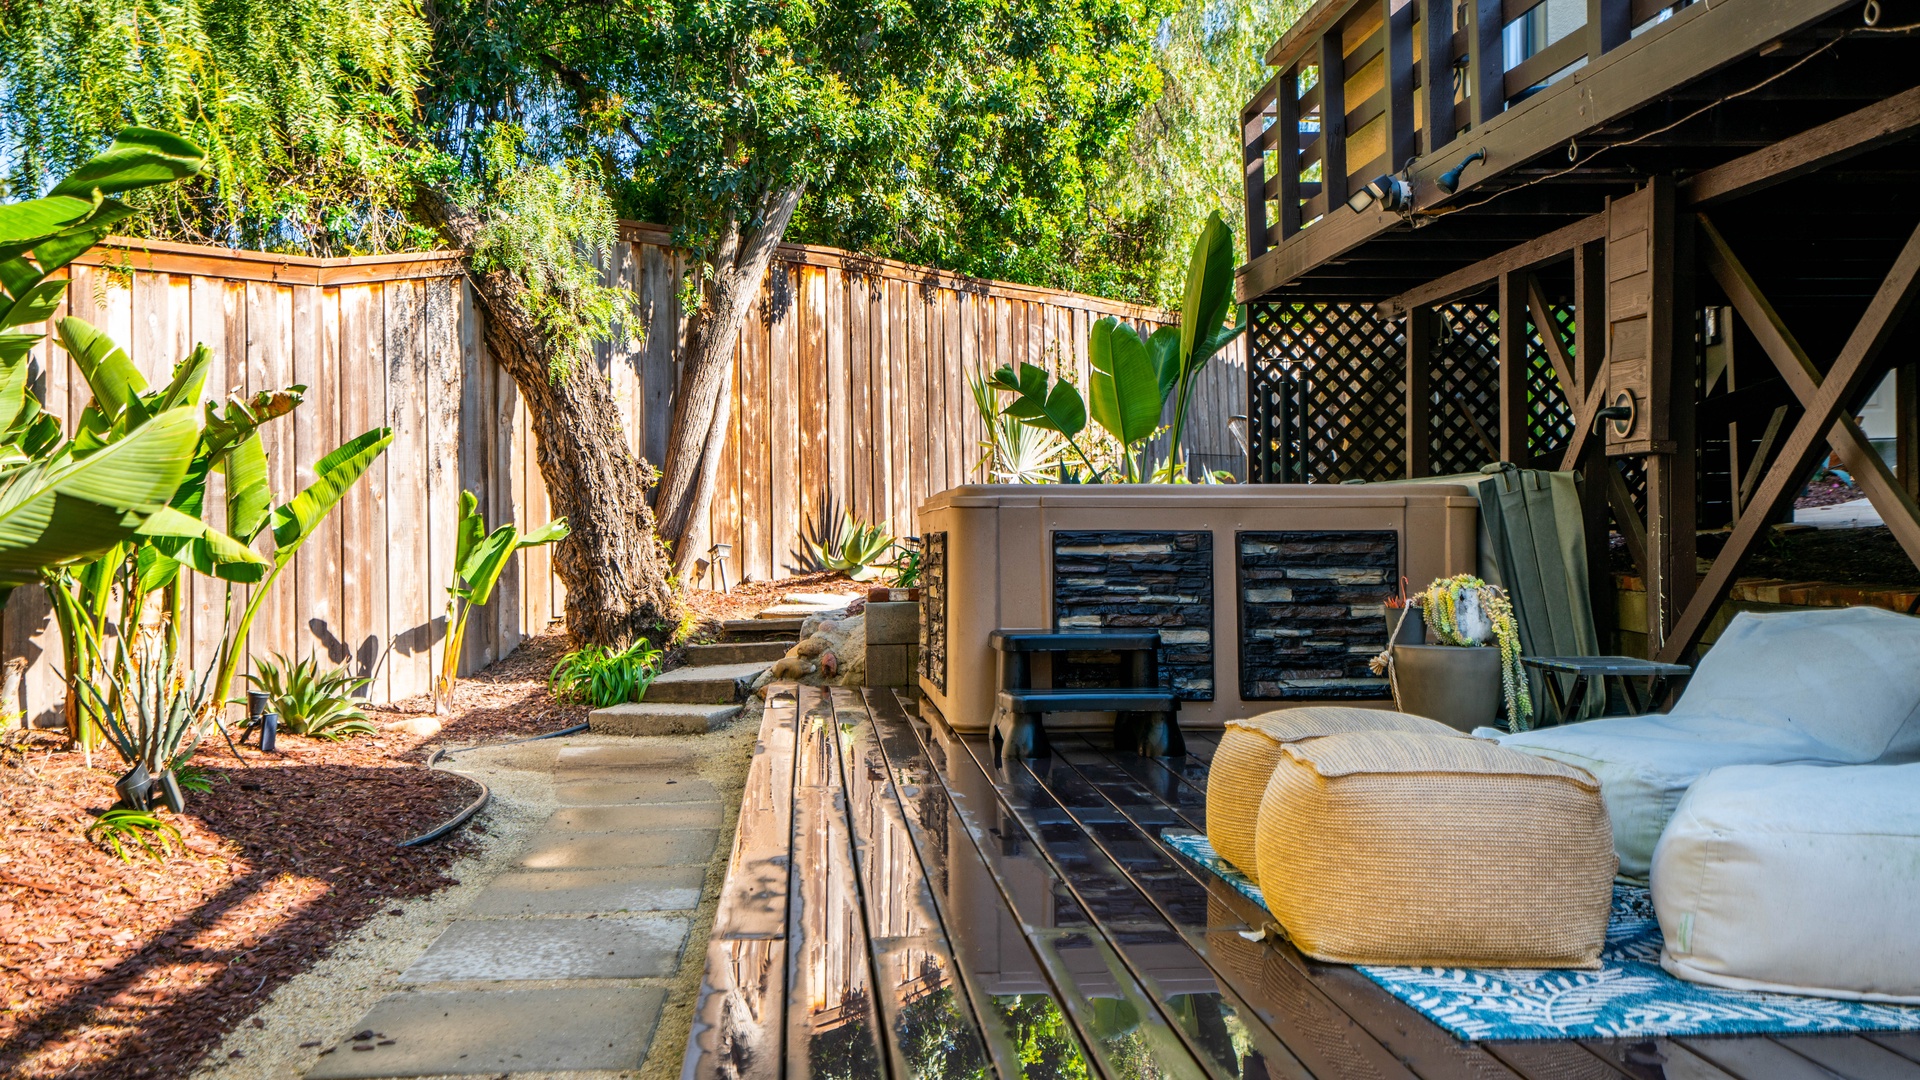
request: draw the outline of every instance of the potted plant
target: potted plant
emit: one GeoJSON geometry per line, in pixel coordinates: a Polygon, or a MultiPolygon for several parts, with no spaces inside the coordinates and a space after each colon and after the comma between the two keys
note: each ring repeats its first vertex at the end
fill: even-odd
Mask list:
{"type": "Polygon", "coordinates": [[[889,572],[885,589],[889,595],[881,602],[918,602],[920,598],[920,582],[922,571],[922,555],[918,547],[919,537],[904,537],[896,542],[896,556],[891,562],[882,564],[889,572]]]}
{"type": "Polygon", "coordinates": [[[1533,706],[1521,664],[1518,632],[1510,601],[1503,590],[1471,575],[1464,574],[1437,580],[1408,602],[1408,612],[1418,611],[1432,644],[1411,644],[1398,639],[1389,647],[1386,663],[1400,710],[1435,719],[1465,732],[1492,724],[1504,698],[1511,731],[1526,730],[1533,706]]]}

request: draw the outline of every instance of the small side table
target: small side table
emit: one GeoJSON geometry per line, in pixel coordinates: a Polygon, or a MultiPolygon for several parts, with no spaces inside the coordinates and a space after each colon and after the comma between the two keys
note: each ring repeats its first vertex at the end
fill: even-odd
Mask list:
{"type": "Polygon", "coordinates": [[[1590,681],[1597,677],[1603,686],[1617,685],[1629,709],[1628,715],[1637,715],[1664,699],[1673,680],[1684,680],[1692,673],[1689,666],[1620,656],[1594,656],[1590,657],[1522,657],[1523,667],[1540,673],[1542,682],[1555,708],[1559,724],[1572,714],[1569,703],[1584,702],[1590,681]],[[1563,686],[1562,676],[1572,675],[1571,686],[1563,686]],[[1646,680],[1644,699],[1636,681],[1646,680]]]}

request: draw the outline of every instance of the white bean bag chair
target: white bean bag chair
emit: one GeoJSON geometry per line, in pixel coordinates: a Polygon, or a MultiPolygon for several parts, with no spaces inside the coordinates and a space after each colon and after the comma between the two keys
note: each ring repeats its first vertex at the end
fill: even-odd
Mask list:
{"type": "Polygon", "coordinates": [[[1852,767],[1740,766],[1717,769],[1698,780],[1681,803],[1653,855],[1652,898],[1665,941],[1660,963],[1675,977],[1715,986],[1920,1005],[1920,765],[1852,767]]]}
{"type": "Polygon", "coordinates": [[[1611,819],[1622,878],[1645,881],[1659,836],[1688,787],[1703,773],[1718,767],[1754,764],[1849,764],[1920,759],[1920,618],[1865,607],[1770,614],[1739,613],[1705,656],[1670,714],[1607,718],[1501,737],[1501,744],[1584,768],[1600,781],[1611,819]]]}

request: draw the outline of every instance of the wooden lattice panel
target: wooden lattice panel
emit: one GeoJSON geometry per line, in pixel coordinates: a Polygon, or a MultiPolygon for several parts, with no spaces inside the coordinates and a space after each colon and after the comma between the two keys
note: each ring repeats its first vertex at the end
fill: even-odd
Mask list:
{"type": "Polygon", "coordinates": [[[1491,303],[1466,302],[1445,305],[1436,309],[1441,324],[1434,336],[1432,365],[1429,370],[1430,402],[1430,469],[1433,475],[1468,473],[1499,459],[1498,436],[1500,419],[1497,306],[1491,303]]]}
{"type": "MultiPolygon", "coordinates": [[[[1561,385],[1539,327],[1528,317],[1526,338],[1527,450],[1531,462],[1544,467],[1558,467],[1558,459],[1570,441],[1574,430],[1575,419],[1572,408],[1561,385]]],[[[1570,352],[1574,335],[1574,312],[1570,305],[1548,305],[1549,315],[1556,322],[1558,338],[1570,352]]]]}
{"type": "Polygon", "coordinates": [[[1250,313],[1249,418],[1254,440],[1255,482],[1328,482],[1396,479],[1404,474],[1405,346],[1399,323],[1379,316],[1371,305],[1360,304],[1254,304],[1250,313]]]}

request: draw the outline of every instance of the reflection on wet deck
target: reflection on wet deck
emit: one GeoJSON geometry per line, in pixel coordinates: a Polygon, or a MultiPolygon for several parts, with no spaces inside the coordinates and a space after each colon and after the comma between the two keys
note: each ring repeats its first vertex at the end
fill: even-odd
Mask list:
{"type": "MultiPolygon", "coordinates": [[[[1075,735],[1057,739],[1053,758],[995,765],[983,741],[955,736],[936,716],[919,717],[891,691],[772,687],[712,938],[685,1074],[691,1080],[723,1078],[1032,1078],[1257,1080],[1320,1077],[1602,1080],[1673,1077],[1731,1080],[1740,1075],[1671,1040],[1482,1044],[1459,1042],[1348,968],[1316,963],[1252,932],[1267,921],[1259,907],[1175,854],[1160,836],[1166,829],[1203,830],[1209,736],[1191,735],[1186,759],[1142,759],[1075,735]]],[[[1774,1062],[1777,1040],[1720,1040],[1774,1062]]]]}

